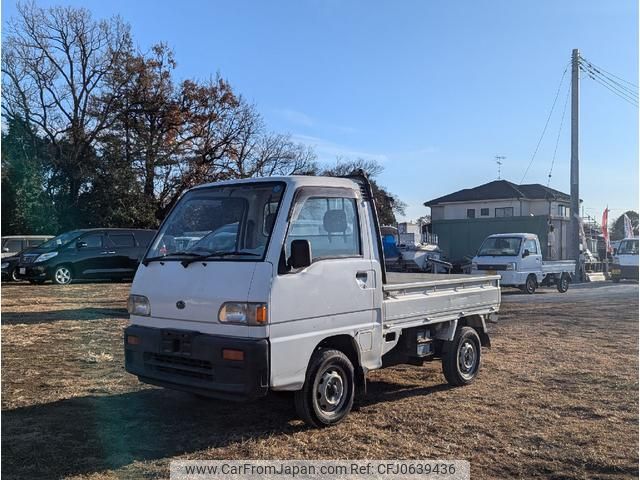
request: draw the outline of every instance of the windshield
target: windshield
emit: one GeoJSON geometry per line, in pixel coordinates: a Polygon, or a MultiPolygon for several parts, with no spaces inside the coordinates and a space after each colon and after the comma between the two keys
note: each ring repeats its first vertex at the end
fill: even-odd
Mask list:
{"type": "Polygon", "coordinates": [[[284,190],[284,182],[261,182],[260,183],[227,185],[193,190],[187,193],[173,210],[163,224],[156,239],[147,253],[146,259],[159,258],[170,260],[181,260],[188,256],[200,256],[217,255],[219,259],[232,260],[256,260],[264,257],[284,190]]]}
{"type": "Polygon", "coordinates": [[[639,240],[635,239],[636,240],[628,240],[622,241],[618,249],[618,254],[638,255],[639,251],[639,240]]]}
{"type": "Polygon", "coordinates": [[[514,256],[519,254],[521,242],[521,238],[515,237],[488,237],[483,243],[479,251],[478,256],[514,256]]]}
{"type": "Polygon", "coordinates": [[[70,231],[57,236],[39,245],[38,248],[47,249],[51,249],[63,246],[72,241],[81,235],[83,231],[70,231]]]}

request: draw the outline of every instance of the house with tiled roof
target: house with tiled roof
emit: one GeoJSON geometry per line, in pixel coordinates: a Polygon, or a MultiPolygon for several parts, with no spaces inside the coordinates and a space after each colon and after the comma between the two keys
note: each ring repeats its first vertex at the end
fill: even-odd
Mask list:
{"type": "Polygon", "coordinates": [[[496,233],[527,232],[537,234],[543,247],[543,255],[548,259],[561,259],[567,256],[567,239],[570,216],[570,195],[540,184],[517,184],[504,180],[496,180],[474,187],[461,190],[429,200],[423,204],[431,209],[431,232],[438,234],[440,246],[452,262],[464,263],[464,259],[473,255],[486,236],[496,233]]]}

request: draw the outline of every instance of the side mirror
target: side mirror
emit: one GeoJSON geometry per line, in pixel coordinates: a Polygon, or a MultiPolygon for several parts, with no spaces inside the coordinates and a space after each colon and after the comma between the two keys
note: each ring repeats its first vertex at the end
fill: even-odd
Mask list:
{"type": "Polygon", "coordinates": [[[9,248],[7,247],[3,247],[2,250],[3,253],[5,253],[9,252],[9,248]]]}
{"type": "Polygon", "coordinates": [[[77,241],[76,244],[76,248],[79,249],[85,248],[87,247],[87,243],[84,241],[77,241]]]}
{"type": "Polygon", "coordinates": [[[525,249],[522,254],[522,258],[524,258],[530,255],[530,251],[527,249],[525,249]]]}
{"type": "Polygon", "coordinates": [[[304,268],[309,266],[312,262],[312,257],[311,246],[309,241],[300,239],[301,240],[293,240],[291,244],[291,254],[289,260],[289,266],[295,269],[304,268]]]}

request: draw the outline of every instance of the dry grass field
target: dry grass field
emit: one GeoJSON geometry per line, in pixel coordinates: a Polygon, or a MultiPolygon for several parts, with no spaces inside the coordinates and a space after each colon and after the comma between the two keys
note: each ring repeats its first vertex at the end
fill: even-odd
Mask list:
{"type": "Polygon", "coordinates": [[[2,289],[2,472],[5,478],[167,478],[170,459],[241,459],[245,458],[380,459],[469,459],[473,478],[487,479],[500,478],[638,478],[638,284],[603,285],[571,290],[564,296],[552,290],[531,296],[505,293],[500,323],[492,328],[493,349],[485,351],[482,374],[473,385],[457,390],[445,386],[438,362],[424,367],[401,367],[372,373],[368,394],[344,423],[329,429],[311,430],[297,420],[288,397],[269,397],[249,405],[200,400],[191,395],[144,386],[123,370],[122,330],[127,322],[125,303],[129,284],[97,283],[60,287],[49,285],[5,284],[2,289]]]}

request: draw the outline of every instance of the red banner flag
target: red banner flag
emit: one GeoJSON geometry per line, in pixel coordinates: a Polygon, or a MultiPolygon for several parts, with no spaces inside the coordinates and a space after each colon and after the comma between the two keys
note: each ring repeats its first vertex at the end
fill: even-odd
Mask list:
{"type": "Polygon", "coordinates": [[[612,250],[609,237],[608,226],[608,212],[609,210],[607,206],[603,212],[602,221],[602,232],[605,244],[605,251],[608,253],[612,253],[612,250]]]}

